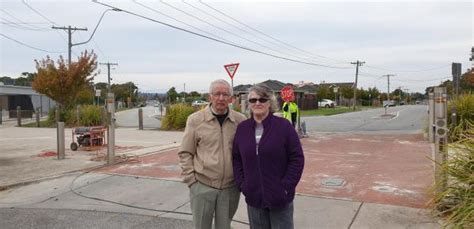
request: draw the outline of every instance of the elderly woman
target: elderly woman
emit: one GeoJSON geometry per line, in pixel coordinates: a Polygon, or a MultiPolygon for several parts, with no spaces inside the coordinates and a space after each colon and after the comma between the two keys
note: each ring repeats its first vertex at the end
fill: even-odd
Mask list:
{"type": "Polygon", "coordinates": [[[267,86],[257,84],[249,89],[248,103],[249,102],[251,118],[240,123],[236,132],[233,145],[233,169],[236,184],[244,194],[247,206],[250,228],[281,228],[288,229],[293,228],[293,201],[295,194],[295,189],[301,177],[304,165],[304,157],[299,138],[291,123],[287,120],[273,115],[276,108],[276,101],[271,90],[267,86]]]}

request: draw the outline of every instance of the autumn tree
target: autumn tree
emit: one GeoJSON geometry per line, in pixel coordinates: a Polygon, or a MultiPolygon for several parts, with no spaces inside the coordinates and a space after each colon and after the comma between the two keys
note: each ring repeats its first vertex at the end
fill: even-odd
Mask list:
{"type": "Polygon", "coordinates": [[[460,81],[460,86],[462,91],[466,92],[470,92],[474,90],[474,68],[473,68],[471,69],[470,69],[465,73],[461,76],[460,81]]]}
{"type": "Polygon", "coordinates": [[[72,107],[76,102],[76,98],[80,92],[89,86],[91,81],[97,73],[93,74],[97,67],[97,56],[92,52],[84,51],[80,56],[76,62],[71,62],[70,67],[61,55],[55,63],[48,55],[46,58],[39,61],[35,59],[37,74],[32,84],[32,88],[39,93],[46,95],[57,102],[57,103],[63,107],[68,108],[72,107]]]}

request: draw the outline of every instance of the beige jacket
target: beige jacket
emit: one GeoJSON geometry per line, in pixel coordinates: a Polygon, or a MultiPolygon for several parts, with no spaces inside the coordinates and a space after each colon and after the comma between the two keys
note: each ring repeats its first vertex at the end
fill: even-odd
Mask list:
{"type": "Polygon", "coordinates": [[[227,117],[221,127],[216,117],[213,115],[209,106],[193,114],[188,117],[184,134],[180,149],[178,153],[180,160],[180,165],[183,171],[184,182],[189,186],[197,181],[209,186],[219,189],[223,189],[233,186],[232,152],[232,146],[234,137],[238,124],[247,118],[244,115],[230,109],[227,117]]]}

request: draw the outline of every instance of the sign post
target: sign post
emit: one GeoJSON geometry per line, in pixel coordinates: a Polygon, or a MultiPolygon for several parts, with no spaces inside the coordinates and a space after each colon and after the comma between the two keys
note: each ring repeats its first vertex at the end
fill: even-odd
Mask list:
{"type": "Polygon", "coordinates": [[[230,64],[224,65],[224,67],[226,70],[231,79],[231,86],[233,90],[233,78],[239,66],[239,63],[234,63],[230,64]]]}

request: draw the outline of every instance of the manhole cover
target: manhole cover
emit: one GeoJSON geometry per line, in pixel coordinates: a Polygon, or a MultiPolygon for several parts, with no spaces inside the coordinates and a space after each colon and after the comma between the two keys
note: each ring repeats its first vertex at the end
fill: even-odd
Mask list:
{"type": "Polygon", "coordinates": [[[338,178],[327,178],[329,179],[324,179],[321,183],[325,186],[337,187],[342,186],[344,185],[345,181],[344,179],[338,178]]]}

